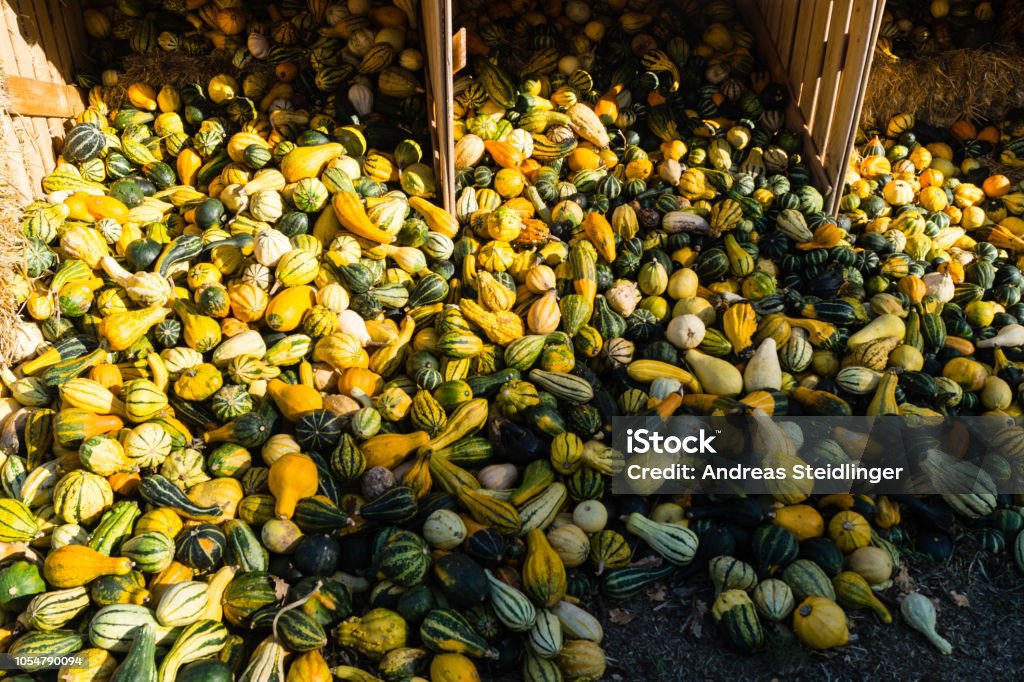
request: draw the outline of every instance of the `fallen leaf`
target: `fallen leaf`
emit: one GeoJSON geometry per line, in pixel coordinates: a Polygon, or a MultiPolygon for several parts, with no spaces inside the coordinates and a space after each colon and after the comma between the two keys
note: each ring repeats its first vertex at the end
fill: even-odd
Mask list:
{"type": "Polygon", "coordinates": [[[618,625],[625,625],[636,619],[636,614],[630,612],[619,608],[610,609],[609,618],[612,623],[618,625]]]}
{"type": "Polygon", "coordinates": [[[908,571],[905,565],[901,564],[897,573],[893,580],[894,583],[898,590],[902,594],[908,594],[915,590],[915,584],[908,571]]]}
{"type": "Polygon", "coordinates": [[[965,595],[961,594],[954,590],[949,593],[951,599],[955,605],[961,608],[970,608],[971,604],[969,598],[965,595]]]}
{"type": "Polygon", "coordinates": [[[663,584],[657,583],[656,585],[648,589],[645,593],[649,600],[653,602],[664,602],[667,597],[667,589],[663,584]]]}

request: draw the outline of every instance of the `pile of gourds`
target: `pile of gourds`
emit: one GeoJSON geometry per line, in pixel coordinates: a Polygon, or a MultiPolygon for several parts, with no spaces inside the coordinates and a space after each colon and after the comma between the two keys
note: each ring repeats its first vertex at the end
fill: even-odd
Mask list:
{"type": "MultiPolygon", "coordinates": [[[[398,127],[386,99],[365,99],[371,80],[323,79],[328,68],[369,74],[368,55],[401,54],[415,11],[363,3],[269,9],[274,44],[263,56],[259,39],[237,46],[236,68],[267,58],[276,71],[227,74],[184,88],[127,83],[125,105],[111,110],[101,85],[64,141],[61,161],[23,217],[26,272],[10,281],[27,315],[18,363],[1,373],[0,504],[2,647],[20,654],[85,652],[88,666],[61,671],[67,680],[292,680],[470,680],[515,669],[526,679],[598,679],[606,668],[600,623],[578,605],[597,585],[609,599],[627,598],[676,572],[709,572],[719,594],[712,613],[741,649],[758,648],[761,619],[792,619],[796,634],[816,649],[845,644],[845,608],[868,607],[889,620],[870,588],[884,589],[898,560],[900,502],[882,496],[809,499],[806,491],[780,490],[775,499],[669,500],[610,495],[608,480],[618,456],[608,445],[613,415],[732,414],[905,415],[1017,413],[1015,349],[998,348],[1017,331],[1019,269],[1008,264],[1017,217],[997,231],[968,208],[891,209],[931,198],[919,176],[953,202],[979,204],[978,192],[939,177],[943,155],[903,140],[912,171],[881,141],[866,149],[839,221],[826,214],[784,122],[787,92],[754,69],[751,37],[728,2],[674,4],[571,1],[563,4],[463,2],[473,72],[456,82],[457,202],[451,214],[431,203],[436,183],[415,130],[398,127]],[[286,40],[289,27],[312,33],[324,21],[328,41],[286,40]]],[[[805,445],[779,426],[764,427],[793,457],[839,464],[864,444],[839,434],[805,445]]],[[[1009,533],[1020,516],[984,490],[934,503],[1009,533]]],[[[117,3],[139,32],[169,10],[206,24],[243,10],[227,3],[153,10],[117,3]]],[[[928,630],[927,600],[906,599],[903,618],[928,630]]],[[[1000,475],[965,462],[949,469],[973,480],[1000,475]]],[[[226,49],[232,32],[184,35],[226,49]]],[[[1006,191],[999,200],[1009,214],[1024,208],[1006,191]]]]}
{"type": "Polygon", "coordinates": [[[979,48],[995,43],[1019,41],[1023,17],[1018,3],[995,0],[933,0],[925,2],[890,0],[886,6],[876,46],[876,58],[896,61],[902,58],[914,58],[951,50],[979,48]]]}

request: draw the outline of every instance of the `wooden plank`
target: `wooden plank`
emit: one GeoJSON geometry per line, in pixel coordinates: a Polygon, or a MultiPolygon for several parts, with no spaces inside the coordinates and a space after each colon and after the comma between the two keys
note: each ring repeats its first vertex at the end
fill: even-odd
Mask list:
{"type": "Polygon", "coordinates": [[[815,2],[808,32],[802,39],[807,43],[807,51],[803,61],[798,68],[791,68],[789,75],[791,87],[798,83],[800,94],[798,101],[798,106],[809,126],[813,124],[814,104],[818,96],[819,83],[826,45],[825,38],[832,10],[832,2],[815,2]]]}
{"type": "MultiPolygon", "coordinates": [[[[77,0],[50,0],[65,10],[58,13],[63,22],[64,32],[67,37],[71,58],[72,67],[76,70],[85,67],[88,62],[86,49],[87,45],[81,3],[77,0]]],[[[73,83],[74,73],[70,73],[67,82],[73,83]]]]}
{"type": "MultiPolygon", "coordinates": [[[[753,0],[736,0],[740,15],[754,35],[759,56],[775,82],[791,87],[789,78],[779,59],[775,44],[768,32],[763,16],[753,0]]],[[[791,92],[791,101],[786,113],[786,126],[802,137],[804,155],[812,176],[813,184],[826,195],[832,190],[821,162],[821,155],[808,134],[808,126],[791,92]]]]}
{"type": "MultiPolygon", "coordinates": [[[[857,0],[851,20],[846,59],[846,67],[843,72],[836,108],[842,114],[834,123],[825,152],[824,163],[832,176],[838,178],[839,183],[843,182],[852,152],[873,60],[875,43],[881,27],[885,4],[883,0],[857,0]]],[[[842,191],[837,191],[832,198],[830,213],[838,214],[842,191]]]]}
{"type": "Polygon", "coordinates": [[[767,18],[767,22],[768,29],[774,43],[782,28],[781,21],[781,4],[782,0],[772,0],[769,4],[769,14],[767,18]]]}
{"type": "Polygon", "coordinates": [[[430,125],[432,134],[434,161],[438,190],[438,198],[445,210],[454,211],[455,204],[454,173],[454,144],[452,126],[453,116],[453,70],[451,1],[422,3],[423,21],[423,31],[427,55],[427,78],[429,89],[428,114],[431,118],[430,125]]]}
{"type": "Polygon", "coordinates": [[[466,42],[467,40],[466,29],[462,26],[454,35],[452,39],[452,46],[453,74],[457,73],[466,67],[468,59],[466,42]]]}
{"type": "MultiPolygon", "coordinates": [[[[11,124],[12,133],[20,150],[19,155],[8,160],[12,174],[23,173],[31,196],[41,196],[41,179],[55,164],[52,141],[47,123],[43,119],[24,118],[14,113],[11,124]]],[[[6,76],[17,75],[32,78],[36,78],[36,71],[30,50],[23,35],[17,8],[9,2],[2,2],[0,6],[0,19],[3,25],[1,45],[3,66],[6,76]]]]}
{"type": "Polygon", "coordinates": [[[823,149],[828,139],[836,112],[836,102],[841,74],[843,70],[847,48],[847,39],[853,0],[836,0],[833,4],[832,21],[828,31],[827,46],[818,93],[815,105],[815,113],[811,123],[811,134],[819,148],[823,149]]]}
{"type": "Polygon", "coordinates": [[[26,116],[54,117],[63,119],[75,117],[85,109],[85,104],[80,90],[73,86],[57,83],[52,83],[16,76],[9,76],[7,80],[11,104],[10,111],[26,116]]]}
{"type": "MultiPolygon", "coordinates": [[[[806,59],[806,36],[810,36],[815,7],[819,3],[801,3],[794,35],[801,37],[799,43],[804,46],[801,50],[793,49],[788,61],[782,62],[790,74],[800,72],[806,59]]],[[[803,83],[794,81],[791,76],[789,80],[790,87],[798,101],[803,97],[803,83]]]]}
{"type": "Polygon", "coordinates": [[[801,35],[796,32],[797,18],[800,2],[796,0],[784,0],[782,9],[781,30],[776,34],[776,40],[780,61],[785,65],[790,64],[796,41],[796,36],[801,35]]]}

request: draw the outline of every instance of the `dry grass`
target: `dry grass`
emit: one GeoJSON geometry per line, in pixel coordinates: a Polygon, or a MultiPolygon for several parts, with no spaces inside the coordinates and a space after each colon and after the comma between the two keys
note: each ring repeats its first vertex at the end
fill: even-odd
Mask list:
{"type": "Polygon", "coordinates": [[[912,112],[920,119],[937,126],[947,126],[959,118],[978,119],[997,119],[1012,107],[1024,105],[1024,50],[1017,46],[1009,47],[1002,46],[979,49],[961,49],[930,56],[903,60],[896,62],[877,56],[873,66],[863,109],[862,125],[882,127],[891,116],[903,112],[912,112]]]}
{"type": "MultiPolygon", "coordinates": [[[[15,174],[25,173],[24,158],[11,153],[0,154],[0,367],[9,365],[15,353],[17,342],[17,324],[20,320],[19,307],[13,288],[3,284],[24,269],[24,257],[23,238],[19,223],[21,209],[27,200],[16,187],[14,182],[15,174]]],[[[0,137],[15,134],[8,108],[9,102],[4,74],[0,70],[0,137]]]]}
{"type": "MultiPolygon", "coordinates": [[[[148,54],[126,56],[123,60],[123,69],[119,79],[119,84],[143,83],[167,85],[177,88],[196,82],[205,86],[211,78],[222,73],[233,73],[237,71],[232,65],[231,56],[220,52],[199,56],[193,56],[180,52],[166,52],[161,51],[148,54]]],[[[125,88],[120,85],[111,89],[109,105],[113,108],[117,107],[127,96],[125,88]]]]}

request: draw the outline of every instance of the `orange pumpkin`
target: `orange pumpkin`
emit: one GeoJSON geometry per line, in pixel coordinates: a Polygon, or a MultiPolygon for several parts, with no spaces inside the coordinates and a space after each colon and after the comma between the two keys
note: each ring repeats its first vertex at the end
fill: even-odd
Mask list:
{"type": "Polygon", "coordinates": [[[137,472],[118,472],[106,478],[113,492],[121,496],[128,497],[135,495],[141,483],[141,475],[137,472]]]}
{"type": "Polygon", "coordinates": [[[226,35],[237,35],[246,29],[246,17],[243,11],[237,7],[231,7],[220,10],[217,14],[216,19],[217,27],[226,35]]]}
{"type": "Polygon", "coordinates": [[[975,125],[969,121],[964,119],[959,119],[950,126],[950,132],[956,140],[962,142],[971,139],[977,139],[978,131],[975,125]]]}
{"type": "Polygon", "coordinates": [[[344,370],[339,377],[338,382],[338,390],[343,394],[352,397],[352,393],[354,389],[358,389],[367,395],[371,397],[377,394],[383,388],[383,380],[381,376],[370,370],[363,368],[353,367],[344,370]]]}
{"type": "Polygon", "coordinates": [[[1000,142],[1001,136],[999,129],[995,126],[989,125],[980,130],[977,135],[977,139],[980,141],[985,141],[993,144],[997,144],[1000,142]]]}
{"type": "Polygon", "coordinates": [[[1009,192],[1011,185],[1009,178],[1001,174],[996,174],[990,176],[983,181],[982,188],[987,197],[994,198],[1002,197],[1009,192]]]}

